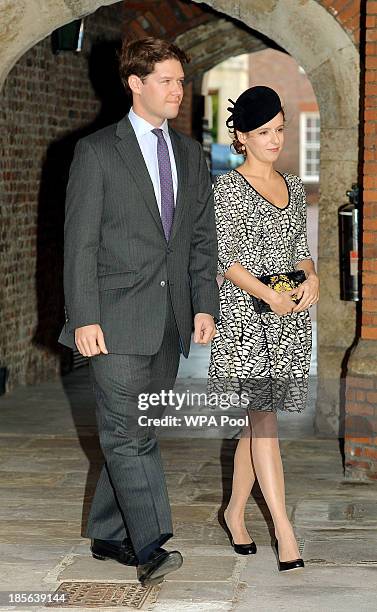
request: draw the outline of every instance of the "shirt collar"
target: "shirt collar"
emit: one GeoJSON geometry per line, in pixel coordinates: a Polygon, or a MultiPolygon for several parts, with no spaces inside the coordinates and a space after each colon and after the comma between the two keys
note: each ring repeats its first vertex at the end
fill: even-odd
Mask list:
{"type": "MultiPolygon", "coordinates": [[[[132,107],[129,112],[128,117],[134,129],[136,136],[140,137],[146,134],[151,132],[155,127],[147,121],[135,113],[132,107]]],[[[166,118],[160,127],[163,131],[166,136],[169,136],[168,123],[166,118]]]]}

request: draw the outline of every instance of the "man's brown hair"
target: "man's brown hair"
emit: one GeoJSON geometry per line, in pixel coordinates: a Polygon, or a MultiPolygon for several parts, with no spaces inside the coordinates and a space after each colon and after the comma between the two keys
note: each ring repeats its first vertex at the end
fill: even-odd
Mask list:
{"type": "Polygon", "coordinates": [[[121,79],[127,93],[132,94],[128,84],[128,79],[130,75],[135,75],[142,79],[154,71],[155,64],[168,59],[175,59],[184,64],[191,61],[184,51],[174,44],[164,40],[151,37],[145,38],[129,42],[124,41],[119,56],[119,70],[121,79]]]}

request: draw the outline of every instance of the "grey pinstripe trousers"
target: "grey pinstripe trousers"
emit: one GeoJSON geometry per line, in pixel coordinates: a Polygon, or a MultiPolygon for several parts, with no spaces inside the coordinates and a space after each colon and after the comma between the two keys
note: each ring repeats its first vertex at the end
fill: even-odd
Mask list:
{"type": "Polygon", "coordinates": [[[170,506],[158,442],[153,428],[139,427],[137,422],[138,416],[145,414],[149,417],[160,417],[164,407],[149,408],[147,412],[141,412],[138,408],[137,401],[139,393],[156,392],[173,387],[179,364],[179,336],[171,303],[168,298],[164,336],[158,352],[152,355],[101,354],[90,359],[90,369],[97,406],[96,414],[100,441],[105,460],[92,503],[85,536],[106,540],[121,540],[129,538],[140,563],[144,563],[153,549],[161,545],[173,535],[170,506]]]}

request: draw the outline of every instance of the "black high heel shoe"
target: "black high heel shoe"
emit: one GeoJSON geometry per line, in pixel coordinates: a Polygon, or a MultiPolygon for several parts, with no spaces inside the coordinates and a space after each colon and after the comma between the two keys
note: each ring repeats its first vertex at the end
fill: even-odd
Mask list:
{"type": "Polygon", "coordinates": [[[275,547],[277,555],[278,563],[278,568],[280,572],[285,571],[293,570],[305,567],[303,559],[301,558],[289,561],[280,561],[279,556],[278,546],[278,542],[276,538],[275,543],[275,547]]]}
{"type": "Polygon", "coordinates": [[[248,544],[235,544],[230,530],[226,523],[225,516],[223,517],[222,525],[227,534],[231,544],[234,550],[237,554],[245,555],[256,554],[257,550],[256,545],[254,541],[248,544]]]}

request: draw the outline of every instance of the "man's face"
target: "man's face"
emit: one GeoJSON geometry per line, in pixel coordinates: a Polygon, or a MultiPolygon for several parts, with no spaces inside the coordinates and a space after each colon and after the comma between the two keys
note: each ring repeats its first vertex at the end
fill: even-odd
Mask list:
{"type": "Polygon", "coordinates": [[[160,125],[166,119],[173,119],[178,115],[179,109],[183,96],[183,89],[184,73],[181,63],[175,59],[169,59],[156,63],[154,71],[141,80],[133,75],[131,76],[129,81],[133,94],[133,104],[135,112],[138,112],[153,124],[160,125]]]}

